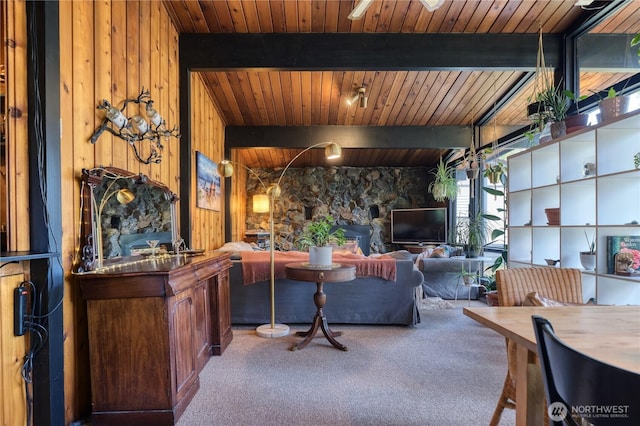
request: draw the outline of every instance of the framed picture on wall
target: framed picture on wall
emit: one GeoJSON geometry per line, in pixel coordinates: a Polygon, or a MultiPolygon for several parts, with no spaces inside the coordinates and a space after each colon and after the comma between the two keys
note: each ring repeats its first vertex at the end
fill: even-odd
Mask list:
{"type": "Polygon", "coordinates": [[[196,207],[217,211],[221,210],[221,178],[217,171],[217,164],[200,152],[196,151],[196,166],[197,184],[196,193],[196,207]]]}

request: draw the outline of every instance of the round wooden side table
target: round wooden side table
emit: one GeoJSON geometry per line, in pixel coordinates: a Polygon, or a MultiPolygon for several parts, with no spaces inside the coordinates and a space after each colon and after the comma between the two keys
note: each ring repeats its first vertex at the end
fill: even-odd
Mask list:
{"type": "Polygon", "coordinates": [[[323,309],[326,302],[326,295],[323,291],[323,282],[346,282],[356,279],[355,269],[354,265],[335,264],[330,267],[322,268],[312,266],[307,263],[291,263],[285,265],[285,274],[287,278],[298,281],[315,282],[317,286],[317,290],[314,296],[314,302],[317,308],[311,328],[305,332],[298,332],[297,335],[305,337],[303,341],[295,345],[290,349],[294,351],[303,348],[315,337],[319,327],[327,339],[333,346],[343,351],[347,351],[347,347],[338,342],[335,338],[343,333],[333,331],[329,328],[323,309]]]}

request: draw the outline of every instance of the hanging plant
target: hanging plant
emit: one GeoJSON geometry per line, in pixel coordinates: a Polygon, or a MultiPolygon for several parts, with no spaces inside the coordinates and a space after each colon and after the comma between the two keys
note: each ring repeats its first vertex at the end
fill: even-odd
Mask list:
{"type": "Polygon", "coordinates": [[[541,132],[549,118],[551,111],[551,107],[548,103],[548,100],[552,99],[556,92],[553,76],[553,71],[547,68],[544,57],[542,28],[539,29],[539,38],[536,67],[536,71],[533,89],[533,93],[528,99],[527,112],[527,116],[541,132]]]}
{"type": "Polygon", "coordinates": [[[478,177],[479,173],[479,165],[481,156],[479,156],[476,152],[474,139],[472,138],[470,145],[469,151],[465,157],[464,164],[467,176],[470,179],[474,179],[478,177]]]}
{"type": "Polygon", "coordinates": [[[428,185],[428,190],[433,196],[436,201],[441,202],[447,200],[454,200],[457,196],[458,190],[457,181],[455,175],[455,170],[451,167],[445,164],[441,158],[436,168],[430,172],[434,176],[434,180],[428,185]]]}
{"type": "Polygon", "coordinates": [[[490,183],[494,185],[502,181],[502,176],[506,175],[507,165],[501,162],[497,162],[492,164],[485,168],[483,172],[483,176],[487,177],[490,183]]]}

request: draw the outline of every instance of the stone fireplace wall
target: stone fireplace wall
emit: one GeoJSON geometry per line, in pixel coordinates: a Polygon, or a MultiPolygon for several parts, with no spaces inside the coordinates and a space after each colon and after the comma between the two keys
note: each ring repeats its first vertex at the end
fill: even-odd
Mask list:
{"type": "MultiPolygon", "coordinates": [[[[275,201],[274,216],[275,248],[282,250],[290,250],[295,248],[295,239],[308,221],[318,216],[332,215],[338,224],[349,225],[370,225],[371,253],[385,253],[399,248],[391,244],[390,227],[390,211],[393,209],[443,206],[435,201],[427,189],[431,178],[428,167],[407,168],[393,167],[360,168],[350,167],[318,168],[289,168],[280,182],[283,194],[275,201]]],[[[247,184],[247,229],[269,229],[269,213],[253,213],[252,198],[253,194],[264,194],[265,190],[259,180],[254,175],[249,174],[247,184]]],[[[283,170],[256,169],[256,173],[266,186],[277,182],[283,170]]]]}

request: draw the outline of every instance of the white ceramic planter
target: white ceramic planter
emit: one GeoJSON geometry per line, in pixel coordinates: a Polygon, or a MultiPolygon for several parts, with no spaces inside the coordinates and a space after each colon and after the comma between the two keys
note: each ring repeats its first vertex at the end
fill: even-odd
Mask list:
{"type": "Polygon", "coordinates": [[[309,248],[309,263],[311,266],[330,267],[332,264],[332,246],[327,246],[319,247],[313,246],[309,248]]]}
{"type": "Polygon", "coordinates": [[[581,264],[585,270],[595,270],[596,264],[596,255],[588,252],[581,252],[580,255],[580,260],[581,264]]]}

